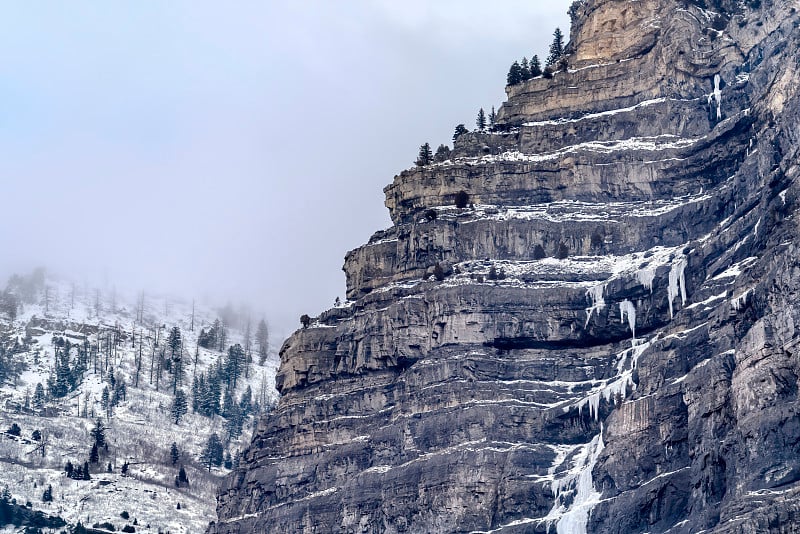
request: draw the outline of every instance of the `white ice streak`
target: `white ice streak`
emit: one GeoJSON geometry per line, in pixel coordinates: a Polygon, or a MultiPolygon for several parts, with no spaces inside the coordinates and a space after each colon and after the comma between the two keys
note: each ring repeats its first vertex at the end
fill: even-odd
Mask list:
{"type": "Polygon", "coordinates": [[[627,316],[629,328],[630,328],[634,340],[635,342],[635,335],[636,313],[635,305],[629,300],[625,299],[620,304],[620,318],[621,322],[624,322],[627,316]]]}
{"type": "Polygon", "coordinates": [[[716,103],[717,109],[717,115],[716,113],[717,120],[721,120],[722,116],[721,109],[721,94],[720,83],[721,79],[719,74],[716,74],[714,78],[714,91],[709,95],[708,100],[710,106],[712,102],[716,103]]]}
{"type": "Polygon", "coordinates": [[[586,309],[587,316],[584,328],[586,328],[594,311],[601,311],[605,306],[605,301],[603,295],[605,288],[605,284],[599,284],[599,285],[589,288],[586,292],[587,297],[591,298],[592,306],[586,309]]]}
{"type": "MultiPolygon", "coordinates": [[[[662,216],[688,205],[710,200],[710,195],[698,194],[650,201],[594,203],[571,200],[562,200],[534,205],[502,206],[477,204],[471,214],[473,218],[460,221],[466,224],[477,221],[486,220],[504,221],[509,220],[544,220],[554,222],[585,221],[616,221],[631,218],[662,216]]],[[[464,217],[454,208],[447,207],[436,209],[443,217],[464,217]]]]}
{"type": "Polygon", "coordinates": [[[553,160],[574,152],[584,151],[608,154],[623,151],[639,150],[652,152],[690,147],[703,138],[682,138],[669,134],[659,136],[631,138],[617,141],[591,141],[568,146],[552,152],[541,154],[528,154],[518,151],[509,151],[496,155],[487,155],[477,159],[476,163],[513,162],[533,163],[553,160]]]}
{"type": "Polygon", "coordinates": [[[523,126],[530,127],[550,125],[554,125],[579,122],[586,120],[590,120],[607,116],[612,116],[621,113],[630,112],[645,107],[666,102],[667,98],[656,98],[658,99],[647,100],[632,106],[608,111],[589,114],[575,119],[560,118],[560,119],[525,123],[523,126]]]}
{"type": "Polygon", "coordinates": [[[612,378],[600,381],[599,385],[591,389],[589,393],[576,403],[572,403],[562,407],[565,413],[576,406],[580,414],[587,404],[590,416],[599,421],[599,407],[601,398],[608,402],[616,398],[626,399],[629,390],[636,390],[636,384],[633,380],[633,371],[637,368],[639,357],[651,346],[655,338],[645,342],[634,340],[632,348],[624,350],[618,354],[617,369],[617,374],[612,378]]]}
{"type": "Polygon", "coordinates": [[[592,477],[592,472],[604,447],[601,425],[601,432],[584,446],[574,460],[572,468],[560,478],[553,481],[551,486],[555,499],[553,507],[545,518],[548,525],[556,521],[556,529],[558,534],[586,534],[588,519],[593,508],[599,503],[601,495],[594,487],[592,477]],[[572,500],[568,507],[564,504],[572,500]]]}
{"type": "Polygon", "coordinates": [[[687,263],[685,257],[684,257],[673,263],[669,274],[668,299],[670,313],[670,317],[673,318],[674,314],[673,303],[674,299],[680,294],[682,299],[682,305],[685,306],[687,297],[686,295],[685,278],[684,274],[687,263]]]}

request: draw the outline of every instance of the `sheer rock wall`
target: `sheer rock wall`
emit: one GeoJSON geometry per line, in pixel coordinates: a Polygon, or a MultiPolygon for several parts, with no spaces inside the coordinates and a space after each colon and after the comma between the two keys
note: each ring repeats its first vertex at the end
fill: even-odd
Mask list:
{"type": "Polygon", "coordinates": [[[284,532],[698,532],[794,532],[800,522],[800,336],[800,231],[797,226],[800,104],[797,93],[800,56],[797,4],[783,0],[762,1],[757,8],[721,1],[721,14],[675,0],[588,0],[572,28],[570,71],[508,87],[497,130],[460,137],[450,161],[402,172],[384,191],[394,225],[345,257],[348,302],[317,317],[285,341],[277,383],[283,397],[274,412],[262,420],[239,467],[220,490],[217,521],[209,533],[284,532]],[[467,208],[453,206],[460,190],[470,196],[467,208]]]}

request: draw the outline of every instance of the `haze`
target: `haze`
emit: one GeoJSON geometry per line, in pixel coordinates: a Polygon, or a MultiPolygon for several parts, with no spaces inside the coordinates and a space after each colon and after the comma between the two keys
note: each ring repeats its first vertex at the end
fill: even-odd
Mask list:
{"type": "Polygon", "coordinates": [[[343,254],[365,242],[373,232],[391,225],[381,189],[400,171],[412,165],[421,143],[449,144],[456,123],[473,129],[477,110],[502,104],[507,67],[517,58],[545,55],[555,26],[568,32],[567,1],[376,0],[218,3],[192,0],[163,2],[7,2],[0,10],[0,271],[3,285],[7,275],[43,265],[53,272],[128,288],[246,302],[265,313],[279,337],[297,327],[300,313],[316,315],[344,295],[343,254]]]}

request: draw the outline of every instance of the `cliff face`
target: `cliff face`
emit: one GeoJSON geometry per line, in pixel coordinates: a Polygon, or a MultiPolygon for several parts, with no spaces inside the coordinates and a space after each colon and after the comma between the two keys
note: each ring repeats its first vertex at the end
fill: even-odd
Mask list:
{"type": "Polygon", "coordinates": [[[240,465],[219,493],[218,520],[209,533],[322,532],[791,532],[800,528],[800,336],[800,230],[797,225],[800,29],[796,1],[714,2],[717,12],[675,0],[588,0],[572,29],[569,71],[508,88],[496,132],[462,135],[450,161],[402,172],[384,192],[394,225],[346,256],[348,304],[327,311],[285,341],[277,384],[283,396],[277,409],[262,422],[240,465]],[[453,205],[460,190],[469,194],[469,206],[460,210],[453,205]]]}

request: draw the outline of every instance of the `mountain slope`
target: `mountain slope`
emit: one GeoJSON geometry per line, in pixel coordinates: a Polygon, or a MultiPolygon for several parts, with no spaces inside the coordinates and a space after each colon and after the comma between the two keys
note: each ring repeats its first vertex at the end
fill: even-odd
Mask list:
{"type": "Polygon", "coordinates": [[[209,533],[276,532],[742,532],[791,531],[797,523],[800,486],[797,357],[797,229],[798,15],[794,1],[707,2],[589,0],[580,7],[568,49],[569,69],[509,87],[494,131],[462,135],[448,161],[404,171],[384,191],[394,225],[345,257],[349,302],[322,314],[284,343],[276,385],[282,395],[277,409],[261,422],[240,467],[230,474],[219,495],[218,520],[209,533]],[[456,207],[466,192],[468,207],[456,207]]]}
{"type": "MultiPolygon", "coordinates": [[[[206,417],[192,411],[192,377],[208,373],[225,354],[197,345],[199,333],[212,325],[219,312],[209,307],[175,299],[142,294],[127,296],[117,292],[94,290],[52,278],[42,279],[39,284],[11,283],[11,290],[27,300],[12,322],[0,318],[0,368],[18,368],[0,387],[0,465],[0,488],[8,488],[11,500],[51,516],[61,517],[71,526],[109,523],[119,529],[125,527],[154,532],[191,533],[203,531],[213,517],[214,496],[221,476],[228,471],[224,466],[207,469],[200,457],[211,433],[219,433],[229,454],[235,455],[244,438],[235,436],[228,442],[226,420],[218,415],[206,417]],[[184,366],[181,379],[173,388],[176,360],[168,347],[169,332],[175,326],[182,332],[181,356],[184,366]],[[98,420],[104,425],[107,448],[100,447],[97,462],[91,463],[92,431],[98,420]],[[175,387],[188,395],[188,411],[176,425],[172,409],[175,387]],[[69,461],[79,470],[89,461],[90,480],[66,476],[65,467],[69,461]],[[188,477],[188,484],[174,482],[182,465],[188,477]],[[49,485],[53,501],[43,502],[43,495],[49,485]],[[70,366],[67,372],[60,365],[65,353],[70,366]],[[170,446],[177,445],[178,458],[173,461],[170,446]],[[37,400],[37,384],[41,384],[43,395],[37,400]],[[168,358],[173,366],[169,372],[164,367],[168,358]],[[8,431],[15,424],[19,429],[18,435],[8,431]]],[[[249,384],[253,392],[253,400],[263,405],[272,403],[275,362],[268,359],[263,368],[255,363],[232,392],[238,400],[249,384]]],[[[232,326],[227,335],[231,343],[243,343],[244,332],[232,326]]]]}

